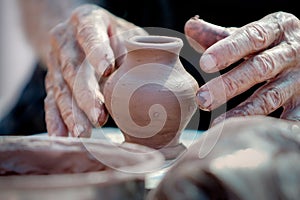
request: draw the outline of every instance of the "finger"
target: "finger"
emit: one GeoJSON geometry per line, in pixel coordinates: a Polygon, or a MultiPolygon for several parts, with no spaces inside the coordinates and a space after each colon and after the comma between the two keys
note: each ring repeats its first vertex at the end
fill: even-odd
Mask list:
{"type": "MultiPolygon", "coordinates": [[[[78,44],[75,40],[69,39],[63,45],[60,50],[60,56],[61,66],[63,74],[64,79],[67,83],[76,101],[76,103],[83,111],[89,119],[93,125],[97,127],[102,125],[107,121],[108,115],[105,108],[103,103],[104,99],[100,91],[99,86],[94,69],[85,58],[84,54],[81,50],[78,44]]],[[[72,35],[69,36],[72,38],[72,35]]]]}
{"type": "Polygon", "coordinates": [[[85,115],[78,107],[76,103],[72,101],[72,96],[67,84],[65,83],[59,68],[58,61],[55,53],[51,52],[50,54],[48,63],[50,67],[50,72],[53,73],[53,92],[56,103],[62,118],[69,131],[70,131],[72,136],[77,137],[89,137],[91,133],[91,125],[89,121],[85,115]]]}
{"type": "Polygon", "coordinates": [[[113,71],[114,70],[118,69],[124,61],[127,51],[127,50],[123,44],[122,46],[122,42],[125,43],[123,42],[125,41],[121,41],[120,34],[123,34],[121,33],[117,35],[115,35],[110,37],[111,44],[111,48],[113,49],[115,57],[115,63],[114,68],[109,68],[112,70],[107,70],[103,76],[106,77],[110,75],[113,71]]]}
{"type": "Polygon", "coordinates": [[[274,77],[284,70],[290,67],[295,65],[299,57],[296,49],[300,49],[298,44],[287,43],[283,43],[250,58],[228,72],[210,81],[204,85],[200,88],[197,94],[197,102],[200,108],[204,110],[212,110],[218,107],[223,104],[228,100],[244,92],[249,89],[256,84],[263,82],[270,79],[274,77]],[[225,98],[221,98],[220,95],[226,96],[225,98]]]}
{"type": "Polygon", "coordinates": [[[218,41],[228,36],[229,36],[230,32],[229,29],[209,23],[201,19],[199,19],[199,16],[195,16],[187,21],[184,28],[185,34],[190,45],[197,51],[201,53],[203,53],[205,50],[218,41]]]}
{"type": "Polygon", "coordinates": [[[134,36],[139,35],[149,35],[145,29],[138,27],[131,23],[124,20],[125,19],[115,17],[114,19],[114,23],[110,26],[108,30],[108,34],[110,38],[110,44],[115,56],[115,69],[118,69],[121,65],[126,57],[127,51],[125,44],[125,41],[134,36]]]}
{"type": "Polygon", "coordinates": [[[225,68],[248,55],[257,52],[266,48],[277,41],[280,41],[284,34],[285,29],[290,26],[295,23],[294,16],[290,15],[285,15],[280,12],[278,13],[270,14],[258,21],[249,24],[235,31],[228,37],[220,41],[206,50],[200,59],[200,66],[204,71],[209,72],[215,72],[225,68]]]}
{"type": "Polygon", "coordinates": [[[263,86],[259,89],[245,101],[243,102],[235,108],[234,108],[215,119],[212,124],[216,124],[222,121],[227,118],[251,115],[267,115],[278,109],[280,107],[284,105],[292,96],[298,92],[300,85],[300,72],[296,70],[291,70],[287,73],[279,77],[275,80],[270,82],[263,86]]]}
{"type": "Polygon", "coordinates": [[[285,103],[283,107],[284,109],[281,115],[282,120],[283,119],[286,119],[296,121],[300,121],[300,92],[299,92],[293,96],[287,103],[285,103]]]}
{"type": "Polygon", "coordinates": [[[77,12],[74,13],[71,22],[76,28],[76,37],[86,56],[89,61],[95,69],[97,75],[102,76],[107,76],[113,71],[115,62],[114,54],[112,48],[111,50],[109,35],[108,36],[109,30],[108,21],[105,17],[107,14],[101,9],[90,11],[93,13],[84,14],[77,12]]]}
{"type": "Polygon", "coordinates": [[[57,107],[55,101],[52,84],[51,75],[50,76],[48,71],[45,81],[47,95],[44,101],[45,113],[45,117],[47,129],[47,131],[50,136],[68,136],[68,131],[66,125],[65,125],[57,107]]]}

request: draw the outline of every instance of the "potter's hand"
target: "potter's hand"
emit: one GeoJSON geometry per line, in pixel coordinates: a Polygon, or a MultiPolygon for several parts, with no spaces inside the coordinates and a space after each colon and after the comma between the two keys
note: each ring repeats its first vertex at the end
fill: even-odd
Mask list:
{"type": "Polygon", "coordinates": [[[250,196],[254,199],[258,199],[263,196],[264,199],[272,199],[276,196],[280,196],[284,199],[296,199],[300,194],[298,185],[300,182],[300,171],[298,167],[300,163],[299,148],[300,142],[299,138],[300,134],[299,122],[295,122],[263,116],[248,116],[244,118],[233,118],[225,120],[223,124],[219,124],[211,128],[193,144],[189,147],[187,151],[172,167],[165,175],[158,187],[151,191],[148,199],[168,199],[172,200],[183,199],[245,199],[250,196]],[[275,182],[271,182],[275,177],[281,177],[275,182]],[[292,176],[298,178],[290,178],[291,173],[292,176]]]}
{"type": "Polygon", "coordinates": [[[48,71],[46,79],[46,84],[47,96],[45,100],[45,105],[47,128],[49,134],[54,135],[67,136],[69,132],[73,136],[89,137],[91,132],[91,128],[103,125],[106,122],[108,115],[103,102],[103,97],[100,91],[98,83],[101,77],[106,77],[119,65],[120,59],[125,50],[123,43],[124,38],[128,37],[133,34],[145,34],[144,31],[130,23],[125,21],[94,5],[87,5],[79,6],[66,21],[58,25],[51,30],[51,50],[47,59],[48,71]]]}
{"type": "Polygon", "coordinates": [[[197,17],[191,19],[186,23],[185,30],[186,34],[189,39],[192,46],[203,54],[200,59],[200,66],[204,71],[209,73],[221,70],[238,61],[242,61],[239,65],[228,72],[208,82],[199,89],[196,98],[200,108],[204,110],[213,110],[230,99],[244,92],[249,89],[257,83],[266,82],[251,96],[235,108],[215,119],[214,123],[221,121],[225,118],[233,116],[258,115],[267,115],[283,105],[284,110],[281,116],[283,118],[296,120],[300,120],[300,20],[291,14],[282,12],[278,12],[266,16],[260,20],[246,25],[240,28],[225,28],[213,25],[198,19],[197,17]]]}

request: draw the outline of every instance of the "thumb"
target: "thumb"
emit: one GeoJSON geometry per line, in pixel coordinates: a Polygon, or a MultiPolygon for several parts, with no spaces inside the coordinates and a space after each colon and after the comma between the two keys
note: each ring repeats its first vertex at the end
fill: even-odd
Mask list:
{"type": "Polygon", "coordinates": [[[200,53],[203,53],[205,50],[218,41],[230,35],[230,33],[234,31],[237,28],[227,28],[215,25],[207,22],[201,19],[196,15],[197,16],[193,17],[186,22],[184,29],[186,37],[189,43],[194,49],[200,53]]]}
{"type": "Polygon", "coordinates": [[[295,121],[300,121],[300,99],[299,94],[298,92],[297,96],[292,97],[283,107],[284,109],[280,117],[284,119],[295,121]]]}

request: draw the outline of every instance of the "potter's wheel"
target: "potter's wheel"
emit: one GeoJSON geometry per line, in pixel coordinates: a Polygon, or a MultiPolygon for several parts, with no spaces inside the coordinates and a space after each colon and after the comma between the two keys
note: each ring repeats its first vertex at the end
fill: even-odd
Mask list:
{"type": "MultiPolygon", "coordinates": [[[[119,143],[122,143],[124,140],[124,138],[120,130],[121,129],[116,128],[104,127],[106,128],[94,129],[92,133],[92,138],[99,138],[119,143]]],[[[148,189],[152,189],[156,187],[159,182],[163,177],[166,172],[176,161],[177,160],[168,160],[170,161],[165,161],[165,162],[164,166],[160,169],[154,172],[152,172],[146,175],[145,183],[145,187],[148,189]]],[[[202,131],[192,130],[186,129],[182,134],[180,138],[180,142],[187,147],[188,147],[194,143],[199,137],[201,135],[202,131]]]]}
{"type": "Polygon", "coordinates": [[[0,199],[29,199],[33,200],[44,199],[70,199],[74,200],[91,199],[143,199],[145,186],[144,177],[146,173],[160,169],[164,163],[162,155],[152,149],[140,145],[125,143],[120,144],[109,142],[108,140],[92,138],[80,138],[50,137],[46,134],[40,134],[31,136],[6,136],[0,137],[0,173],[5,176],[0,176],[0,199]]]}
{"type": "MultiPolygon", "coordinates": [[[[120,130],[121,129],[110,127],[107,127],[103,128],[93,129],[92,133],[91,138],[100,139],[107,140],[105,141],[111,142],[122,143],[124,140],[124,138],[120,130]]],[[[145,182],[145,186],[147,189],[151,189],[155,188],[166,172],[176,161],[177,160],[168,160],[170,161],[165,161],[165,164],[159,170],[152,172],[148,173],[146,176],[145,182]]],[[[187,147],[188,147],[194,143],[201,134],[202,132],[200,131],[187,129],[183,131],[180,138],[180,142],[186,146],[187,147]]],[[[28,137],[48,137],[47,133],[42,134],[30,136],[28,137]]]]}
{"type": "MultiPolygon", "coordinates": [[[[29,182],[34,185],[33,188],[40,187],[44,187],[42,183],[46,186],[54,189],[52,185],[61,184],[60,188],[65,188],[59,191],[50,189],[38,191],[20,189],[6,188],[4,187],[8,181],[14,181],[10,183],[23,189],[24,185],[24,178],[16,176],[12,180],[8,177],[3,177],[1,178],[3,190],[0,196],[10,195],[15,194],[15,197],[23,196],[26,195],[32,199],[39,199],[40,196],[47,197],[50,199],[55,196],[63,196],[65,195],[69,197],[71,195],[74,200],[73,195],[86,194],[95,197],[99,197],[112,194],[117,195],[116,191],[126,199],[124,195],[128,195],[128,190],[123,188],[131,187],[133,193],[143,195],[142,188],[151,189],[155,188],[169,168],[177,161],[175,160],[168,160],[163,163],[157,168],[148,172],[142,172],[145,176],[144,183],[139,182],[141,176],[137,176],[136,171],[142,167],[132,168],[133,167],[128,168],[129,172],[129,176],[125,176],[117,170],[112,175],[105,172],[91,172],[85,175],[81,174],[65,175],[54,175],[45,179],[45,176],[33,176],[29,182]],[[102,186],[96,190],[90,185],[94,185],[95,177],[100,177],[95,180],[111,180],[115,179],[116,180],[108,185],[102,186]],[[75,180],[82,180],[85,185],[89,185],[89,187],[84,188],[84,193],[81,186],[77,184],[75,180]],[[68,189],[68,190],[63,185],[74,185],[68,189]],[[115,191],[111,194],[110,190],[115,191]],[[32,195],[38,195],[33,197],[32,195]]],[[[103,140],[102,142],[106,144],[122,144],[124,140],[120,130],[116,128],[104,127],[106,128],[93,129],[91,138],[86,140],[103,140]]],[[[201,134],[201,131],[189,130],[185,130],[182,134],[180,140],[187,148],[194,143],[201,134]]],[[[22,138],[45,139],[50,139],[46,132],[36,135],[20,137],[22,138]]],[[[151,158],[142,162],[148,166],[153,162],[151,158]]],[[[25,187],[31,187],[31,185],[25,184],[25,187]]],[[[0,141],[6,138],[5,137],[0,137],[0,141]]],[[[129,150],[131,148],[136,149],[133,147],[129,146],[129,150]]],[[[102,183],[97,182],[98,185],[102,183]]],[[[71,140],[73,138],[67,138],[71,140]]],[[[145,151],[149,151],[146,148],[145,151]]],[[[112,159],[108,159],[109,162],[112,159]]],[[[31,176],[25,179],[30,178],[31,176]]],[[[45,163],[47,163],[46,159],[45,163]]],[[[80,200],[80,196],[78,196],[80,200]]]]}

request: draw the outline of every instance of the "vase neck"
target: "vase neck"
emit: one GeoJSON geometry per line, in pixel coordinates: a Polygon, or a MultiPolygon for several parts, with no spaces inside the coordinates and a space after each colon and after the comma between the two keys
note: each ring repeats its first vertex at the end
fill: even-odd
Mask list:
{"type": "Polygon", "coordinates": [[[170,64],[175,63],[178,59],[180,51],[183,45],[182,40],[178,38],[162,36],[135,36],[126,41],[127,53],[127,59],[134,60],[138,63],[136,64],[153,63],[170,64]]]}

